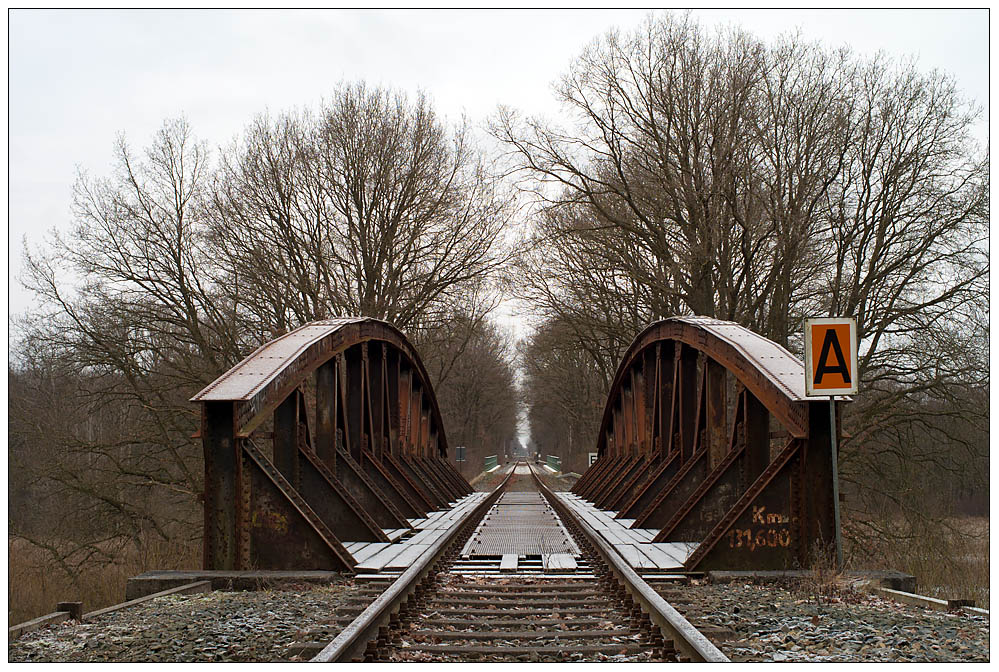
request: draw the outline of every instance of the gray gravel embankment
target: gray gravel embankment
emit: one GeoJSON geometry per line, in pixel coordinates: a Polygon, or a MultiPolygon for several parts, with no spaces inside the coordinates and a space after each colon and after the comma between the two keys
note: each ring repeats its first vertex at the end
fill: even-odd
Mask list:
{"type": "Polygon", "coordinates": [[[734,584],[661,587],[660,592],[695,625],[712,627],[716,633],[710,636],[722,651],[734,661],[927,662],[989,661],[989,623],[987,618],[962,612],[942,612],[905,605],[860,590],[843,589],[830,596],[817,595],[806,587],[734,584]]]}
{"type": "MultiPolygon", "coordinates": [[[[734,584],[660,587],[665,597],[697,626],[710,628],[709,637],[734,661],[944,662],[989,660],[989,624],[986,618],[961,612],[947,613],[903,605],[857,590],[844,590],[833,596],[818,596],[798,587],[734,584]]],[[[29,633],[8,646],[9,662],[40,661],[99,662],[154,661],[190,662],[227,661],[276,661],[289,659],[289,646],[300,640],[312,640],[308,630],[322,630],[334,636],[340,626],[333,622],[338,610],[342,616],[351,598],[357,599],[357,588],[349,579],[335,584],[316,588],[302,586],[254,592],[220,592],[162,597],[82,624],[67,622],[29,633]]]]}
{"type": "Polygon", "coordinates": [[[307,629],[329,627],[336,612],[345,606],[355,587],[351,580],[325,586],[287,586],[283,589],[251,592],[219,592],[166,596],[96,618],[92,623],[67,622],[28,633],[8,646],[8,662],[47,661],[86,662],[150,662],[276,661],[289,659],[288,649],[307,629]]]}

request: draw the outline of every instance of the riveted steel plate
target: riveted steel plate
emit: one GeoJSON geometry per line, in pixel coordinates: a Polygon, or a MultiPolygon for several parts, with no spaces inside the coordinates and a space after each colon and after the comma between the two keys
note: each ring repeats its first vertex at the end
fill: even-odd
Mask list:
{"type": "Polygon", "coordinates": [[[749,360],[753,361],[762,373],[768,377],[770,381],[781,389],[794,401],[806,401],[804,366],[802,362],[782,346],[734,322],[700,316],[676,318],[678,321],[697,326],[711,333],[721,340],[728,343],[740,352],[749,360]]]}
{"type": "Polygon", "coordinates": [[[248,400],[259,390],[278,375],[290,362],[294,360],[310,346],[348,324],[363,322],[370,318],[339,318],[312,322],[304,325],[261,346],[235,366],[192,398],[191,401],[248,400]]]}

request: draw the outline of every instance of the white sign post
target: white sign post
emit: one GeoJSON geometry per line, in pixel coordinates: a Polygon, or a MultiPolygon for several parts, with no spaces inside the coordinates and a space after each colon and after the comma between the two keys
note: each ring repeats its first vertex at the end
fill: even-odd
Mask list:
{"type": "Polygon", "coordinates": [[[829,396],[832,477],[836,552],[838,568],[842,569],[843,564],[838,481],[838,451],[834,395],[849,395],[858,393],[856,320],[850,317],[806,319],[804,324],[806,396],[829,396]]]}

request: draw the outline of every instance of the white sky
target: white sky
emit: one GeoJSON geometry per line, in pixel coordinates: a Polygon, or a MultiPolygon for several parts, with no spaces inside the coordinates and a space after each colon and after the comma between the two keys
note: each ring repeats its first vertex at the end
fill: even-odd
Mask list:
{"type": "MultiPolygon", "coordinates": [[[[184,114],[198,137],[213,147],[228,143],[257,113],[314,105],[342,78],[430,94],[439,113],[453,120],[465,113],[473,124],[482,124],[501,102],[531,114],[558,114],[549,87],[587,43],[610,28],[630,29],[642,20],[648,10],[513,10],[145,11],[104,10],[94,11],[13,10],[8,13],[9,55],[9,226],[9,316],[28,308],[31,298],[19,285],[23,239],[37,248],[52,227],[66,230],[70,221],[71,192],[78,166],[97,176],[109,173],[115,136],[122,131],[134,148],[143,148],[166,118],[184,114]]],[[[857,52],[915,56],[922,70],[939,69],[954,75],[964,94],[984,108],[977,136],[987,139],[989,41],[988,10],[698,10],[692,14],[706,26],[732,23],[766,40],[799,27],[803,37],[836,46],[849,43],[857,52]]]]}

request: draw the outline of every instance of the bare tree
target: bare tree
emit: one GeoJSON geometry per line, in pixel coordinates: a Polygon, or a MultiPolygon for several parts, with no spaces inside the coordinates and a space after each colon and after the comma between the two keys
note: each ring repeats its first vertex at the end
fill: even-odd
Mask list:
{"type": "Polygon", "coordinates": [[[191,438],[199,420],[188,398],[273,334],[327,316],[363,314],[396,322],[417,341],[442,343],[433,360],[443,377],[479,376],[467,393],[477,398],[449,406],[452,417],[470,413],[481,436],[516,431],[511,374],[483,317],[495,303],[494,277],[509,255],[503,237],[512,213],[510,196],[488,175],[463,126],[452,131],[437,119],[429,103],[358,85],[340,87],[318,113],[259,118],[214,168],[185,121],[167,121],[147,150],[137,154],[119,140],[113,175],[96,179],[81,173],[75,190],[75,224],[66,238],[55,235],[48,249],[27,255],[27,284],[38,296],[37,305],[19,324],[17,384],[32,389],[30,405],[11,398],[12,430],[20,456],[44,449],[45,459],[18,460],[19,478],[36,479],[57,504],[71,502],[78,516],[65,516],[66,524],[33,527],[32,540],[50,550],[56,561],[90,556],[112,539],[139,545],[150,536],[184,542],[197,535],[203,472],[200,442],[191,438]],[[468,327],[446,331],[451,321],[468,327]]]}
{"type": "Polygon", "coordinates": [[[501,237],[513,214],[511,194],[487,174],[483,159],[471,146],[466,125],[450,131],[438,120],[424,96],[411,103],[404,96],[358,84],[341,86],[317,114],[283,115],[274,120],[262,116],[250,127],[243,142],[227,152],[214,194],[213,233],[231,275],[229,285],[254,312],[280,327],[319,317],[360,314],[386,319],[405,329],[446,318],[448,305],[457,302],[500,268],[508,256],[501,237]]]}
{"type": "Polygon", "coordinates": [[[672,297],[657,292],[667,270],[632,237],[614,228],[593,228],[582,206],[548,210],[541,216],[518,261],[519,274],[511,290],[529,302],[542,320],[559,324],[561,329],[570,331],[576,348],[588,357],[608,385],[614,374],[617,359],[637,332],[656,314],[674,314],[678,302],[670,303],[672,297]],[[631,264],[625,268],[617,261],[622,257],[628,258],[631,264]]]}
{"type": "Polygon", "coordinates": [[[535,195],[539,211],[520,291],[547,317],[564,321],[564,333],[598,362],[599,371],[614,370],[622,349],[643,323],[674,314],[691,312],[731,319],[801,352],[800,319],[810,315],[853,315],[859,320],[863,397],[849,413],[843,463],[844,478],[868,493],[895,487],[894,501],[920,504],[899,494],[902,480],[879,478],[892,454],[938,466],[973,463],[988,452],[978,431],[989,369],[973,352],[983,351],[987,306],[988,162],[967,135],[977,112],[961,100],[951,79],[882,57],[867,59],[789,37],[768,46],[734,30],[708,35],[687,17],[653,16],[632,34],[608,33],[577,57],[555,92],[576,125],[566,130],[501,109],[491,132],[505,144],[523,187],[535,195]],[[931,441],[912,443],[913,431],[941,437],[940,413],[959,415],[961,428],[943,451],[931,441]],[[969,461],[951,459],[964,445],[973,453],[969,461]]]}
{"type": "Polygon", "coordinates": [[[596,361],[579,348],[570,323],[554,319],[542,323],[523,346],[521,356],[524,375],[524,389],[532,440],[542,453],[560,456],[563,471],[581,473],[588,467],[587,455],[596,444],[604,404],[611,382],[596,366],[596,361]]]}
{"type": "MultiPolygon", "coordinates": [[[[739,32],[728,38],[709,38],[690,20],[650,19],[633,35],[623,36],[613,32],[590,46],[576,61],[555,91],[568,112],[580,122],[572,131],[552,128],[537,120],[522,121],[514,112],[503,110],[493,124],[493,134],[507,144],[522,170],[541,185],[537,192],[547,205],[585,204],[591,228],[614,227],[622,232],[662,270],[655,293],[677,299],[690,311],[713,316],[716,310],[715,256],[726,244],[736,254],[732,209],[738,205],[728,193],[750,152],[744,148],[754,85],[761,78],[760,45],[739,32]]],[[[637,264],[621,253],[614,261],[630,272],[637,264]]]]}
{"type": "Polygon", "coordinates": [[[512,347],[506,335],[492,322],[458,313],[445,326],[421,332],[416,344],[433,381],[449,443],[452,447],[464,446],[466,462],[455,465],[469,479],[482,472],[484,456],[499,455],[501,460],[508,442],[515,439],[517,432],[517,418],[520,406],[514,375],[512,347]]]}
{"type": "MultiPolygon", "coordinates": [[[[870,511],[874,501],[890,501],[893,509],[920,513],[921,526],[926,527],[928,518],[942,523],[953,508],[921,493],[913,484],[932,481],[943,486],[960,470],[980,488],[988,485],[974,477],[988,460],[988,364],[976,354],[987,350],[988,275],[987,238],[989,216],[988,163],[967,136],[975,111],[960,100],[953,81],[939,74],[923,75],[914,68],[877,59],[861,66],[849,92],[854,102],[845,164],[822,213],[828,222],[827,257],[835,260],[819,278],[828,291],[817,295],[813,313],[856,315],[861,343],[860,373],[864,392],[851,410],[843,462],[844,481],[857,485],[862,509],[870,511]]],[[[865,519],[879,536],[890,532],[891,519],[865,519]]]]}
{"type": "MultiPolygon", "coordinates": [[[[197,450],[190,438],[193,416],[186,398],[237,358],[239,350],[213,282],[211,255],[204,246],[204,224],[199,215],[199,200],[207,179],[205,148],[195,143],[185,122],[167,122],[143,156],[136,158],[123,141],[119,142],[115,177],[98,181],[81,174],[75,192],[76,224],[67,241],[56,236],[47,255],[27,255],[27,282],[40,298],[34,312],[23,321],[21,355],[50,361],[79,384],[76,395],[89,417],[106,407],[123,418],[110,441],[104,432],[90,432],[76,426],[64,440],[78,444],[68,455],[88,451],[94,459],[117,464],[117,469],[81,471],[72,476],[113,509],[133,512],[144,503],[127,501],[132,494],[107,485],[114,474],[163,492],[179,492],[193,498],[200,492],[202,479],[197,450]]],[[[153,524],[151,512],[139,517],[153,524]]],[[[154,524],[159,534],[166,535],[162,524],[154,524]]]]}

